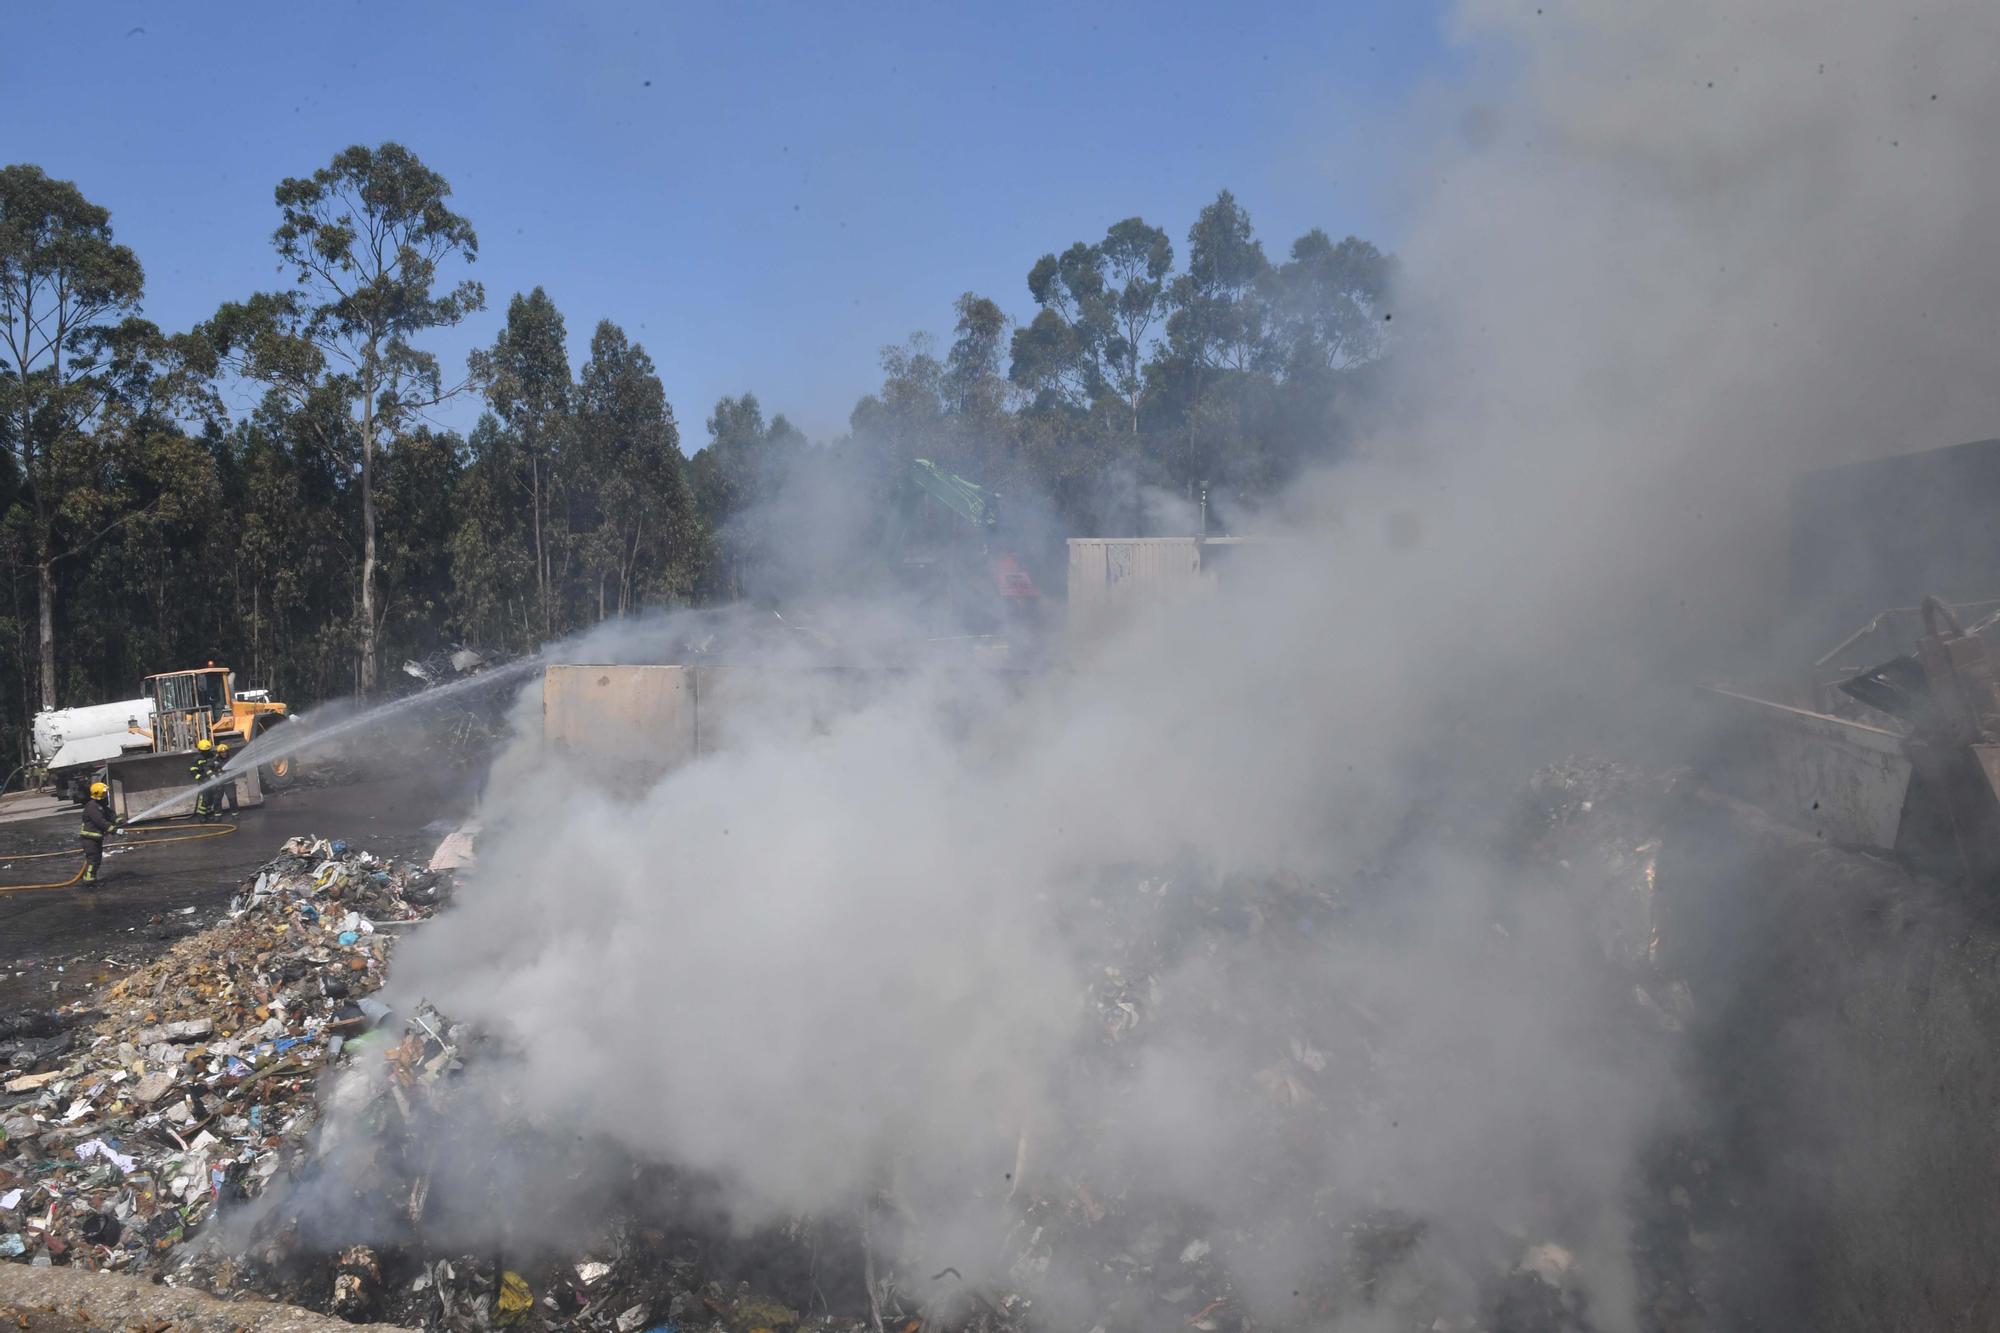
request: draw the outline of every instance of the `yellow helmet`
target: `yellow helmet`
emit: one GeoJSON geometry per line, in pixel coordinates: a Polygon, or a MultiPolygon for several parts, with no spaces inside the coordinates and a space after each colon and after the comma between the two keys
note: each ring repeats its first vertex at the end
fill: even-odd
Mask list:
{"type": "Polygon", "coordinates": [[[89,794],[92,799],[104,799],[108,794],[108,785],[104,782],[98,781],[92,783],[89,788],[89,794]]]}
{"type": "Polygon", "coordinates": [[[218,743],[215,748],[215,753],[219,756],[227,756],[230,752],[230,747],[225,743],[218,743]]]}
{"type": "Polygon", "coordinates": [[[197,741],[196,746],[197,750],[204,753],[212,751],[214,747],[214,743],[210,738],[204,737],[197,741]]]}

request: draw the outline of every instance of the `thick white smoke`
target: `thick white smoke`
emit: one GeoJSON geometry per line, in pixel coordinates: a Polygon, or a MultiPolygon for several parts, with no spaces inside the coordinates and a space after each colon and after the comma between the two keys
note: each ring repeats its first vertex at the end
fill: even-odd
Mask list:
{"type": "Polygon", "coordinates": [[[1674,1095],[1668,1067],[1604,1029],[1580,924],[1480,848],[1482,825],[1532,765],[1614,723],[1677,723],[1686,677],[1781,609],[1783,484],[1798,467],[1996,434],[2000,168],[1986,144],[2000,117],[2000,9],[1956,0],[1889,6],[1686,0],[1607,5],[1469,0],[1457,21],[1491,75],[1443,116],[1452,141],[1409,146],[1420,196],[1402,252],[1398,397],[1362,461],[1312,477],[1287,500],[1262,577],[1092,648],[1078,670],[1007,688],[918,671],[816,730],[740,723],[728,749],[635,790],[608,791],[527,734],[494,776],[477,887],[399,960],[398,990],[507,1035],[519,1053],[504,1078],[529,1108],[727,1182],[739,1221],[845,1208],[888,1180],[965,1252],[999,1211],[1023,1139],[1031,1172],[1132,1182],[1239,1228],[1278,1215],[1298,1223],[1240,1266],[1279,1299],[1326,1250],[1321,1224],[1379,1206],[1576,1249],[1601,1327],[1634,1326],[1624,1209],[1636,1151],[1674,1095]],[[1305,880],[1348,912],[1335,930],[1265,919],[1166,960],[1148,1004],[1201,1018],[1111,1074],[1078,1057],[1102,1022],[1085,998],[1116,942],[1167,918],[1176,893],[1232,881],[1305,880]],[[1270,1148],[1268,1109],[1290,1059],[1325,1088],[1370,1088],[1335,1131],[1270,1148]]]}

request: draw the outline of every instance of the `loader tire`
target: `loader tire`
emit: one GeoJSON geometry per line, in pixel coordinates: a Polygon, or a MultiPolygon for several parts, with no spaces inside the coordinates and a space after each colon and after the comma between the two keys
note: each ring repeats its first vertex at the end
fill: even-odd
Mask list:
{"type": "MultiPolygon", "coordinates": [[[[259,766],[259,777],[262,787],[267,790],[281,790],[291,785],[297,775],[297,764],[294,756],[284,755],[259,766]]],[[[272,716],[260,720],[252,735],[253,742],[289,720],[286,716],[272,716]]]]}

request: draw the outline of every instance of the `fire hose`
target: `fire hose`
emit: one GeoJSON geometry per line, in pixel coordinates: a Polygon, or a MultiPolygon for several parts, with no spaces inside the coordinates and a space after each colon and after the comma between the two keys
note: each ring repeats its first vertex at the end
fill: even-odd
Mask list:
{"type": "MultiPolygon", "coordinates": [[[[129,839],[122,842],[123,847],[138,848],[219,837],[237,832],[236,826],[228,823],[203,823],[179,826],[184,830],[167,837],[129,839]]],[[[82,882],[84,870],[81,865],[72,876],[64,880],[42,883],[0,884],[0,894],[69,887],[82,882]]],[[[7,863],[69,857],[81,858],[84,854],[80,847],[62,850],[27,854],[4,859],[7,863]]],[[[139,832],[166,831],[160,826],[135,830],[139,832]]]]}

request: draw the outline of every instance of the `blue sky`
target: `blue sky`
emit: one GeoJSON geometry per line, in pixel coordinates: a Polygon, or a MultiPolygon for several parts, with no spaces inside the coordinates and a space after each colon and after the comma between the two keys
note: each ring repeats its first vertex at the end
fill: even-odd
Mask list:
{"type": "MultiPolygon", "coordinates": [[[[269,246],[276,181],[312,171],[348,143],[401,140],[447,177],[479,235],[489,311],[429,342],[453,369],[497,328],[510,293],[543,284],[564,313],[578,362],[598,318],[616,319],[654,354],[691,451],[717,396],[749,390],[821,439],[842,431],[854,399],[877,383],[876,350],[920,328],[946,334],[952,300],[965,289],[994,297],[1017,319],[1032,314],[1024,277],[1035,258],[1136,212],[1182,241],[1197,208],[1225,185],[1249,208],[1273,256],[1311,225],[1396,245],[1389,142],[1416,99],[1452,66],[1436,0],[1215,4],[398,4],[326,0],[312,5],[47,4],[16,11],[0,59],[5,161],[35,161],[111,209],[115,230],[146,265],[149,317],[176,329],[280,278],[269,246]]],[[[449,408],[445,424],[468,427],[477,405],[449,408]]]]}

